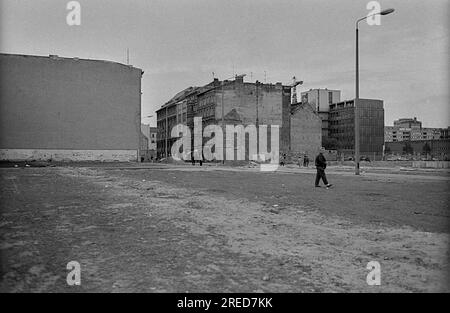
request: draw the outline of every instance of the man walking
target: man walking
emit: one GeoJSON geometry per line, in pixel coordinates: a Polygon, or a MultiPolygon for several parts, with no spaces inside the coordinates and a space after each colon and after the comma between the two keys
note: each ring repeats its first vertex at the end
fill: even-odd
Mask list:
{"type": "Polygon", "coordinates": [[[315,187],[320,187],[319,183],[321,178],[328,189],[330,187],[333,185],[328,183],[325,173],[325,169],[327,165],[326,160],[323,154],[324,149],[322,148],[321,148],[315,160],[315,164],[317,171],[315,182],[315,187]]]}

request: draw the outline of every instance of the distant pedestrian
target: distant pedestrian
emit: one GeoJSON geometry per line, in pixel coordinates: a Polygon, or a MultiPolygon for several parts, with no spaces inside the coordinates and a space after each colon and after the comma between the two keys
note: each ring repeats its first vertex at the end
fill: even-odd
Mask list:
{"type": "Polygon", "coordinates": [[[298,165],[301,169],[302,165],[302,157],[300,156],[298,156],[298,165]]]}
{"type": "Polygon", "coordinates": [[[315,160],[315,164],[317,171],[315,182],[315,187],[320,187],[319,183],[321,178],[323,182],[326,186],[326,187],[330,187],[333,185],[328,183],[326,176],[325,171],[327,164],[326,160],[323,154],[324,149],[322,148],[317,156],[315,160]]]}
{"type": "Polygon", "coordinates": [[[282,157],[280,164],[281,166],[285,166],[286,158],[286,154],[283,154],[282,157]]]}
{"type": "Polygon", "coordinates": [[[309,166],[309,158],[306,154],[304,157],[304,166],[307,167],[309,166]]]}

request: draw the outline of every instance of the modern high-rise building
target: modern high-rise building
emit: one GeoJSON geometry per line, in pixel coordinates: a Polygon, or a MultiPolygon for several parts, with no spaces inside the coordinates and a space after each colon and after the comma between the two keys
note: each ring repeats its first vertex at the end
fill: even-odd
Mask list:
{"type": "Polygon", "coordinates": [[[302,103],[308,103],[313,106],[314,109],[318,112],[329,112],[329,108],[332,103],[336,103],[340,102],[341,92],[340,90],[331,90],[324,88],[326,89],[311,89],[307,91],[301,93],[301,97],[302,103]]]}
{"type": "MultiPolygon", "coordinates": [[[[377,159],[381,159],[383,154],[384,136],[384,109],[382,100],[368,99],[359,99],[358,102],[360,127],[359,125],[360,143],[360,155],[368,157],[372,160],[377,159]]],[[[335,139],[337,143],[337,149],[345,155],[354,156],[355,130],[355,111],[354,100],[330,104],[329,115],[329,137],[335,139]]]]}

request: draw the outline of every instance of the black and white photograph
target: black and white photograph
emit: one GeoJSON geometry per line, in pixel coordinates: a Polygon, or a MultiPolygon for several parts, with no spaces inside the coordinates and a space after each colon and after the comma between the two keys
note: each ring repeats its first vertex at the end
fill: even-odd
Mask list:
{"type": "Polygon", "coordinates": [[[301,294],[360,293],[450,293],[450,112],[449,77],[450,1],[444,0],[61,0],[0,0],[0,293],[144,293],[168,309],[182,312],[207,311],[272,312],[288,304],[277,297],[286,295],[293,299],[301,294]]]}

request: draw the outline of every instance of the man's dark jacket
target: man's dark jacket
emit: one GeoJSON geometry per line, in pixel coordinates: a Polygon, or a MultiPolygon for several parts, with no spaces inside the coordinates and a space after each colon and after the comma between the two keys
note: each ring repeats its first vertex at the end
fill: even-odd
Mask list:
{"type": "Polygon", "coordinates": [[[315,166],[318,168],[325,169],[327,164],[326,165],[326,160],[324,156],[321,153],[316,157],[315,162],[315,166]]]}

